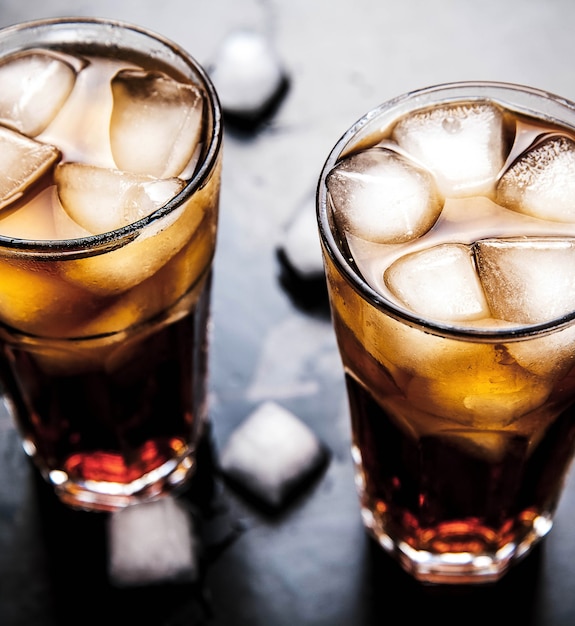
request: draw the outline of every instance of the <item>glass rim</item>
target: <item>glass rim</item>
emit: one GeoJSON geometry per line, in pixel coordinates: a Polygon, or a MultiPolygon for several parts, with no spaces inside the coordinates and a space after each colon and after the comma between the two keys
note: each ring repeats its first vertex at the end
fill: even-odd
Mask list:
{"type": "Polygon", "coordinates": [[[561,317],[535,324],[527,324],[493,328],[488,329],[427,318],[397,304],[375,290],[351,264],[339,245],[330,223],[326,178],[339,159],[357,149],[361,141],[376,132],[375,127],[386,128],[403,113],[425,107],[441,101],[458,100],[491,100],[519,113],[530,114],[540,119],[552,121],[575,131],[575,103],[548,91],[515,83],[491,81],[461,81],[442,83],[407,92],[381,103],[363,115],[345,131],[330,151],[321,170],[316,190],[316,217],[322,247],[339,272],[361,298],[377,309],[398,321],[433,335],[468,341],[496,343],[511,342],[548,334],[568,326],[575,320],[575,309],[561,317]],[[544,102],[555,114],[541,107],[544,102]]]}
{"type": "MultiPolygon", "coordinates": [[[[153,212],[134,222],[108,232],[78,238],[39,240],[11,237],[0,235],[0,250],[46,258],[55,255],[69,257],[103,253],[121,247],[136,238],[150,224],[165,217],[177,209],[206,183],[218,160],[223,139],[223,122],[220,101],[214,86],[206,70],[187,50],[168,38],[146,27],[122,20],[98,17],[54,17],[26,21],[0,28],[0,45],[7,43],[18,35],[28,32],[42,34],[58,29],[62,31],[71,27],[103,29],[108,32],[131,32],[138,36],[160,45],[165,52],[169,52],[183,62],[206,95],[206,105],[209,111],[209,132],[206,138],[207,149],[203,152],[199,165],[179,193],[153,212]]],[[[77,39],[49,39],[50,44],[81,42],[81,30],[77,30],[77,39]]],[[[0,58],[24,48],[17,46],[13,50],[0,54],[0,58]]],[[[127,50],[139,51],[128,43],[123,45],[127,50]]],[[[119,40],[113,44],[122,47],[123,42],[119,40]]],[[[34,44],[40,47],[47,40],[34,44]]],[[[97,44],[105,44],[103,39],[97,44]]]]}

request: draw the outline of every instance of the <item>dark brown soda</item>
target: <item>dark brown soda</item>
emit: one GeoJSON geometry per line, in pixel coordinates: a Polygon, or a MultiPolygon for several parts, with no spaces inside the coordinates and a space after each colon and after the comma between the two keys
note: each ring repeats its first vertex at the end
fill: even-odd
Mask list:
{"type": "MultiPolygon", "coordinates": [[[[395,416],[369,389],[381,397],[397,394],[398,390],[385,368],[368,355],[351,332],[336,316],[335,323],[345,370],[351,416],[354,448],[362,454],[357,469],[360,476],[362,506],[372,512],[371,530],[378,540],[387,535],[397,542],[404,542],[415,550],[443,553],[493,554],[510,542],[519,544],[532,541],[533,523],[536,518],[549,519],[556,506],[575,445],[575,414],[562,397],[564,389],[572,384],[573,373],[564,380],[545,407],[556,407],[557,416],[549,422],[543,436],[533,446],[528,435],[511,430],[484,430],[484,435],[498,440],[504,453],[494,456],[480,453],[473,445],[464,445],[483,432],[455,426],[446,429],[440,425],[434,433],[434,422],[443,423],[442,416],[428,415],[429,428],[423,436],[415,437],[400,426],[409,422],[411,409],[407,400],[402,407],[394,405],[395,416]]],[[[549,412],[542,409],[541,421],[548,420],[549,412]]]]}
{"type": "MultiPolygon", "coordinates": [[[[50,468],[62,468],[77,485],[93,481],[115,483],[121,493],[122,487],[167,464],[182,463],[193,451],[189,442],[196,443],[205,417],[205,393],[207,362],[207,321],[211,282],[208,277],[196,305],[176,322],[168,319],[169,311],[133,330],[129,342],[130,357],[115,369],[107,367],[79,373],[51,371],[38,362],[33,338],[25,345],[7,341],[3,346],[12,369],[4,368],[3,379],[26,445],[33,445],[32,455],[43,473],[50,477],[50,468]]],[[[117,342],[112,342],[109,353],[117,349],[117,342]]],[[[88,346],[98,338],[85,340],[88,346]]],[[[64,340],[60,345],[65,352],[67,346],[64,340]]]]}

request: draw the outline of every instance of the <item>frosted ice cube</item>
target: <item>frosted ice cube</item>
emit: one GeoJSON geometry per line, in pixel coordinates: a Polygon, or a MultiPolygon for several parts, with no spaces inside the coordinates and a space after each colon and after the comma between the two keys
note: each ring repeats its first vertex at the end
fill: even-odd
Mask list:
{"type": "Polygon", "coordinates": [[[426,171],[394,152],[384,148],[372,148],[345,158],[329,173],[326,182],[334,212],[336,221],[352,234],[367,240],[382,243],[399,243],[421,236],[431,228],[438,218],[442,207],[432,176],[426,171]]]}
{"type": "Polygon", "coordinates": [[[475,269],[471,248],[462,244],[443,244],[427,249],[409,254],[395,261],[384,273],[384,281],[392,293],[410,309],[427,317],[448,321],[474,320],[491,316],[489,308],[475,269]]]}
{"type": "Polygon", "coordinates": [[[300,484],[322,465],[326,457],[326,451],[312,430],[291,412],[271,401],[263,404],[239,425],[232,434],[221,454],[220,465],[224,475],[271,507],[281,506],[300,484]]]}
{"type": "Polygon", "coordinates": [[[148,72],[140,70],[128,69],[119,71],[112,80],[113,106],[110,124],[110,138],[112,153],[118,169],[140,174],[146,174],[161,178],[168,178],[180,175],[194,156],[201,135],[202,125],[203,97],[199,89],[193,85],[181,83],[160,72],[148,72]]]}
{"type": "Polygon", "coordinates": [[[42,132],[55,117],[67,99],[74,86],[77,72],[83,64],[81,60],[51,51],[30,50],[7,58],[0,63],[0,122],[33,138],[42,132]]]}
{"type": "Polygon", "coordinates": [[[172,582],[194,581],[197,577],[197,544],[191,515],[178,500],[171,497],[166,497],[157,501],[130,506],[110,515],[108,522],[108,571],[111,581],[118,586],[145,585],[172,582]]]}
{"type": "Polygon", "coordinates": [[[163,180],[144,175],[139,175],[112,169],[97,167],[79,163],[62,163],[57,166],[54,175],[60,201],[64,209],[71,218],[83,228],[95,234],[111,231],[139,220],[165,204],[183,188],[185,184],[181,179],[173,178],[163,180]]]}
{"type": "Polygon", "coordinates": [[[226,114],[255,123],[265,116],[282,94],[287,82],[286,74],[279,57],[267,38],[255,32],[242,30],[231,33],[224,41],[211,65],[210,74],[218,92],[222,106],[226,114]]]}
{"type": "Polygon", "coordinates": [[[26,189],[30,186],[49,170],[61,155],[56,147],[33,140],[15,131],[0,126],[0,171],[4,172],[0,180],[0,209],[22,196],[26,189]]]}
{"type": "Polygon", "coordinates": [[[497,186],[497,201],[504,206],[515,211],[539,218],[562,222],[575,222],[575,142],[570,138],[559,136],[553,136],[540,143],[534,148],[520,156],[502,176],[497,186]]]}
{"type": "Polygon", "coordinates": [[[503,166],[506,156],[506,146],[502,112],[492,104],[480,102],[470,102],[461,104],[439,106],[410,114],[399,121],[393,131],[393,139],[415,159],[419,161],[435,174],[440,192],[446,196],[458,196],[490,193],[494,190],[497,175],[503,166]]]}
{"type": "Polygon", "coordinates": [[[508,239],[487,239],[475,243],[475,255],[480,278],[491,310],[495,317],[522,324],[532,324],[551,320],[575,310],[575,240],[571,239],[560,240],[553,238],[512,238],[508,239]]]}

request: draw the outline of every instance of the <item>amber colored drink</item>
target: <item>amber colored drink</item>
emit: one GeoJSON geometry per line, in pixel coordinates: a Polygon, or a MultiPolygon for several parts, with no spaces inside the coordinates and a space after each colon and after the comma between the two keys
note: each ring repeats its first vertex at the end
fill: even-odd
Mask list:
{"type": "Polygon", "coordinates": [[[174,44],[131,25],[95,20],[63,19],[16,26],[0,32],[0,140],[5,155],[0,171],[0,377],[5,399],[23,438],[24,448],[64,502],[78,508],[109,511],[161,496],[185,484],[195,470],[195,452],[208,419],[206,398],[211,272],[216,240],[221,161],[221,130],[219,105],[211,83],[194,60],[174,44]]]}
{"type": "Polygon", "coordinates": [[[471,583],[496,581],[550,531],[573,455],[575,440],[575,279],[575,135],[575,107],[553,96],[530,88],[488,83],[437,86],[387,103],[358,122],[337,144],[324,167],[318,193],[318,214],[334,326],[345,373],[352,423],[352,451],[364,523],[372,536],[418,580],[436,583],[471,583]]]}

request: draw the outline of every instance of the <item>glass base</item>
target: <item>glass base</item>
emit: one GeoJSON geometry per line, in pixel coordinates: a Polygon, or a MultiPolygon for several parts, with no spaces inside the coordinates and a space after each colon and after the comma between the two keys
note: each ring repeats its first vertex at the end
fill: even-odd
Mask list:
{"type": "Polygon", "coordinates": [[[76,481],[67,476],[65,472],[59,471],[50,473],[48,480],[54,487],[56,494],[61,501],[72,508],[88,511],[95,511],[112,512],[132,505],[151,501],[179,490],[191,479],[195,470],[195,463],[192,455],[180,459],[168,461],[159,467],[128,484],[99,481],[76,481]]]}
{"type": "MultiPolygon", "coordinates": [[[[540,516],[534,519],[530,530],[522,536],[520,541],[507,543],[496,550],[452,551],[433,552],[415,549],[404,541],[391,537],[368,509],[362,508],[362,515],[364,524],[370,534],[388,554],[398,561],[402,568],[417,580],[424,583],[460,585],[493,583],[501,579],[510,568],[530,553],[536,544],[551,530],[552,522],[550,516],[540,516]]],[[[441,538],[445,546],[461,543],[456,535],[441,538]]],[[[479,546],[485,543],[483,537],[478,537],[473,541],[467,536],[465,541],[479,546]]]]}

